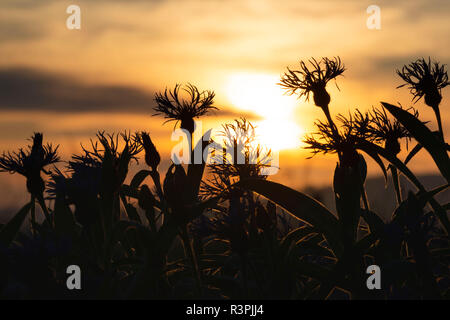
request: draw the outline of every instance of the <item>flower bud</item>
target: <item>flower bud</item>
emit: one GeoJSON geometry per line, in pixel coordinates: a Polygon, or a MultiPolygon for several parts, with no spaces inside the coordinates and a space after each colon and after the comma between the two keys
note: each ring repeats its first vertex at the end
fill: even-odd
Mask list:
{"type": "Polygon", "coordinates": [[[314,101],[316,106],[318,106],[322,108],[328,107],[329,104],[331,99],[329,93],[326,91],[325,86],[318,86],[314,89],[313,90],[313,95],[314,101]]]}
{"type": "Polygon", "coordinates": [[[173,205],[177,204],[183,204],[187,196],[186,192],[187,178],[184,168],[180,165],[172,165],[168,170],[163,184],[164,194],[168,202],[173,205]]]}
{"type": "Polygon", "coordinates": [[[161,159],[159,154],[150,137],[148,133],[144,132],[142,132],[142,136],[143,144],[145,151],[145,160],[148,166],[151,167],[152,171],[156,171],[161,159]]]}
{"type": "Polygon", "coordinates": [[[425,103],[429,106],[434,108],[438,106],[440,103],[442,99],[442,97],[437,88],[433,88],[428,90],[427,91],[425,94],[425,103]]]}
{"type": "Polygon", "coordinates": [[[385,142],[385,149],[395,155],[397,155],[401,150],[401,148],[398,139],[397,139],[393,137],[388,137],[385,142]]]}
{"type": "Polygon", "coordinates": [[[195,123],[192,117],[186,117],[181,120],[181,126],[180,124],[181,129],[185,129],[186,130],[192,135],[195,129],[195,123]]]}

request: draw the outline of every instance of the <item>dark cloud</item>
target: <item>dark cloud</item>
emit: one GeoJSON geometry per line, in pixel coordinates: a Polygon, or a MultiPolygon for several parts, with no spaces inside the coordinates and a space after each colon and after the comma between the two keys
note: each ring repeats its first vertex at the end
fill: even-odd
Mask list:
{"type": "Polygon", "coordinates": [[[44,28],[42,25],[29,23],[28,21],[24,21],[5,19],[0,20],[0,42],[9,41],[19,41],[30,40],[38,38],[44,35],[44,28]]]}
{"type": "MultiPolygon", "coordinates": [[[[422,53],[413,53],[406,55],[401,55],[381,57],[374,58],[371,62],[371,67],[376,70],[383,72],[389,72],[397,70],[402,68],[402,66],[406,65],[413,61],[422,58],[428,59],[429,55],[424,52],[422,53]]],[[[439,56],[434,55],[430,57],[432,61],[437,61],[443,64],[447,63],[449,57],[439,56]]]]}
{"type": "MultiPolygon", "coordinates": [[[[0,70],[0,110],[13,110],[17,111],[24,110],[62,112],[126,112],[151,114],[154,103],[153,97],[154,93],[130,86],[116,85],[86,85],[77,80],[65,75],[27,68],[9,68],[0,70]]],[[[214,113],[215,116],[235,118],[244,117],[253,120],[259,117],[250,113],[242,113],[233,111],[228,108],[222,108],[214,113]]]]}
{"type": "Polygon", "coordinates": [[[31,69],[21,68],[0,69],[0,109],[7,110],[21,110],[58,111],[62,112],[67,111],[73,112],[104,111],[149,111],[153,103],[153,94],[130,86],[108,85],[86,85],[76,80],[66,76],[31,69]]]}

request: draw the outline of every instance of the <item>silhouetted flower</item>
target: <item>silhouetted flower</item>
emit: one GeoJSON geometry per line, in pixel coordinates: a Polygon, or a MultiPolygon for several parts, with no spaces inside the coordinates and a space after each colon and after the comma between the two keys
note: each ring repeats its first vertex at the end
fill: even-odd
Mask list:
{"type": "Polygon", "coordinates": [[[60,160],[57,154],[58,145],[55,149],[51,144],[43,145],[43,137],[42,133],[35,133],[32,138],[33,144],[26,149],[25,150],[21,148],[18,152],[10,152],[4,153],[0,158],[0,172],[18,173],[27,178],[27,189],[32,195],[41,196],[45,188],[44,182],[41,176],[41,171],[47,173],[44,168],[49,165],[57,162],[60,160]]]}
{"type": "Polygon", "coordinates": [[[308,102],[311,91],[313,94],[313,98],[316,105],[322,108],[327,108],[330,101],[330,96],[326,90],[326,86],[329,81],[343,74],[345,68],[339,57],[331,59],[327,58],[322,58],[319,62],[313,58],[309,62],[311,66],[311,70],[304,61],[300,61],[300,70],[292,70],[288,68],[288,72],[284,74],[281,80],[281,86],[285,88],[291,94],[299,92],[300,97],[305,96],[308,102]]]}
{"type": "Polygon", "coordinates": [[[397,87],[409,86],[408,87],[415,98],[412,99],[417,101],[424,97],[425,102],[428,106],[432,107],[435,113],[440,133],[443,139],[444,137],[441,118],[440,114],[439,105],[442,99],[441,90],[443,88],[450,84],[447,72],[445,69],[445,65],[441,65],[437,62],[432,63],[429,57],[428,62],[423,58],[415,61],[406,66],[403,66],[402,70],[397,70],[397,73],[406,83],[397,87]]]}
{"type": "Polygon", "coordinates": [[[223,149],[222,153],[212,155],[212,163],[208,166],[213,176],[207,183],[203,183],[201,191],[202,195],[215,195],[222,193],[237,181],[249,178],[255,178],[266,179],[267,177],[262,170],[263,168],[270,167],[270,163],[272,159],[272,151],[264,149],[257,141],[257,137],[255,133],[255,127],[245,119],[243,118],[231,123],[223,125],[223,130],[220,134],[223,138],[223,149]]]}
{"type": "Polygon", "coordinates": [[[342,125],[343,130],[339,131],[333,132],[331,125],[328,123],[317,120],[315,124],[317,128],[317,132],[306,137],[304,142],[308,145],[304,148],[312,150],[313,154],[322,153],[326,154],[331,153],[335,153],[339,155],[340,162],[345,166],[353,167],[360,161],[360,157],[357,152],[358,142],[370,140],[370,133],[367,126],[369,122],[369,114],[363,114],[357,110],[355,114],[351,115],[347,118],[341,114],[337,118],[342,125]]]}
{"type": "Polygon", "coordinates": [[[66,197],[69,201],[69,203],[76,203],[78,199],[81,202],[88,198],[95,198],[99,195],[100,187],[102,165],[100,161],[86,154],[84,155],[73,155],[72,158],[67,167],[70,176],[65,176],[57,167],[51,174],[51,179],[49,183],[47,192],[53,197],[60,195],[66,197]]]}
{"type": "Polygon", "coordinates": [[[144,132],[143,131],[140,135],[142,139],[142,143],[145,151],[145,160],[148,166],[154,171],[156,171],[161,159],[159,154],[148,133],[144,132]]]}
{"type": "Polygon", "coordinates": [[[97,216],[98,210],[98,198],[101,186],[102,170],[102,163],[97,159],[92,157],[88,154],[82,155],[73,155],[67,167],[69,173],[68,177],[56,167],[51,174],[51,178],[48,184],[47,192],[51,198],[55,199],[59,197],[65,200],[69,204],[75,204],[75,218],[85,227],[91,225],[97,216]]]}
{"type": "MultiPolygon", "coordinates": [[[[396,119],[391,120],[388,116],[384,107],[380,109],[373,108],[371,114],[370,123],[367,129],[370,131],[372,139],[376,142],[380,143],[384,143],[385,149],[396,155],[401,151],[399,140],[403,138],[407,138],[407,142],[411,136],[407,130],[402,126],[400,122],[396,119]]],[[[414,115],[418,118],[418,113],[414,109],[414,115]]]]}
{"type": "Polygon", "coordinates": [[[130,161],[133,160],[137,161],[137,155],[142,151],[143,147],[138,134],[132,135],[130,133],[112,134],[106,134],[103,132],[97,132],[98,143],[91,140],[91,151],[83,147],[83,150],[90,161],[96,161],[102,163],[102,169],[101,190],[104,192],[113,193],[117,191],[123,183],[127,175],[130,161]],[[123,147],[122,151],[119,151],[119,138],[120,136],[123,143],[123,147]],[[98,142],[100,142],[100,147],[98,142]]]}
{"type": "Polygon", "coordinates": [[[445,69],[445,65],[440,65],[435,61],[432,65],[430,57],[427,62],[424,58],[415,61],[407,65],[403,66],[402,70],[397,70],[397,73],[406,83],[397,88],[408,86],[416,101],[425,96],[425,101],[428,106],[435,107],[441,102],[442,97],[440,93],[441,89],[450,84],[447,73],[445,69]]]}
{"type": "Polygon", "coordinates": [[[155,115],[161,114],[170,121],[181,121],[181,128],[187,130],[192,134],[194,130],[194,118],[204,115],[209,111],[217,108],[213,106],[215,94],[213,91],[204,91],[200,92],[196,86],[189,84],[183,89],[188,95],[189,99],[180,98],[180,91],[181,85],[177,84],[173,90],[166,89],[163,93],[156,93],[155,98],[157,105],[154,109],[157,113],[155,115]]]}

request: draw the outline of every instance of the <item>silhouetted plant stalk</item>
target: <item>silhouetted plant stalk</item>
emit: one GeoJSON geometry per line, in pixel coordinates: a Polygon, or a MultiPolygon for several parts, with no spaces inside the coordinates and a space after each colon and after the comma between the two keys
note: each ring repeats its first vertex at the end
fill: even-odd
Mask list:
{"type": "Polygon", "coordinates": [[[450,84],[447,72],[445,69],[445,65],[441,65],[437,62],[431,62],[431,58],[428,59],[428,62],[423,58],[404,66],[401,70],[397,70],[397,74],[406,82],[397,88],[408,86],[415,102],[419,101],[424,96],[425,103],[432,108],[435,113],[440,133],[443,141],[445,142],[439,106],[442,100],[441,90],[450,84]]]}
{"type": "Polygon", "coordinates": [[[288,68],[288,70],[281,79],[281,86],[285,88],[289,94],[294,94],[298,93],[299,97],[305,96],[307,102],[309,101],[309,97],[312,92],[315,105],[321,108],[325,115],[335,138],[338,139],[339,137],[336,126],[333,121],[329,110],[329,106],[331,99],[329,94],[326,89],[326,86],[329,81],[335,79],[345,71],[345,67],[341,62],[340,57],[334,58],[323,58],[319,61],[313,58],[308,61],[311,67],[308,67],[304,61],[300,61],[300,70],[292,70],[288,68]]]}
{"type": "MultiPolygon", "coordinates": [[[[192,157],[194,148],[193,133],[195,129],[195,123],[194,119],[204,115],[213,110],[218,110],[214,105],[215,92],[211,91],[200,91],[196,86],[189,84],[183,87],[177,83],[172,91],[167,89],[162,93],[156,93],[155,98],[157,106],[153,109],[156,111],[155,115],[162,115],[169,120],[165,122],[173,121],[180,122],[180,128],[188,131],[189,134],[191,167],[195,166],[202,168],[205,164],[194,164],[192,157]],[[188,96],[183,98],[180,93],[181,88],[188,96]]],[[[175,172],[172,176],[170,169],[164,183],[165,195],[172,197],[179,197],[181,193],[175,192],[176,186],[186,186],[188,179],[184,170],[179,164],[175,168],[175,172]],[[173,187],[173,191],[168,189],[173,187]]],[[[193,251],[192,243],[186,226],[180,232],[186,252],[191,260],[199,292],[201,292],[201,278],[199,268],[196,259],[196,255],[193,251]]],[[[156,171],[152,170],[152,178],[154,177],[155,184],[159,184],[159,178],[156,171]]],[[[176,208],[175,203],[178,199],[168,200],[172,202],[172,206],[177,212],[181,208],[176,208]]],[[[187,190],[183,190],[184,194],[192,194],[192,192],[187,190]]],[[[195,170],[190,168],[188,170],[195,170]]]]}
{"type": "Polygon", "coordinates": [[[41,172],[48,173],[45,169],[48,165],[54,164],[60,160],[57,154],[58,146],[55,148],[50,144],[43,145],[43,137],[42,133],[35,133],[32,137],[32,145],[27,147],[27,149],[21,149],[17,152],[10,152],[4,153],[0,158],[0,172],[18,173],[26,178],[26,187],[31,196],[31,223],[33,230],[36,225],[35,208],[35,201],[37,200],[45,216],[48,223],[52,226],[52,221],[45,203],[43,194],[45,189],[45,183],[41,176],[41,172]]]}

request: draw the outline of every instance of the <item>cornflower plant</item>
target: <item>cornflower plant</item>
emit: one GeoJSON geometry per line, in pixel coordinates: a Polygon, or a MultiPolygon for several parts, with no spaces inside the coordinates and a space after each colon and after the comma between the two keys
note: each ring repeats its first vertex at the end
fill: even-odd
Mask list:
{"type": "Polygon", "coordinates": [[[37,200],[41,207],[45,215],[47,222],[51,224],[51,217],[49,216],[48,209],[44,201],[44,197],[45,183],[41,176],[41,172],[48,173],[45,168],[50,165],[58,162],[60,159],[57,153],[58,146],[54,147],[48,142],[45,146],[43,143],[43,133],[35,133],[32,137],[32,145],[30,145],[25,149],[20,149],[16,152],[10,152],[4,153],[0,158],[0,172],[18,173],[26,178],[26,187],[31,196],[31,202],[30,200],[32,228],[36,225],[35,210],[35,200],[37,200]]]}
{"type": "Polygon", "coordinates": [[[330,126],[337,138],[337,130],[330,115],[329,106],[331,98],[326,89],[328,82],[336,78],[344,73],[345,67],[338,56],[334,58],[323,58],[318,62],[314,57],[308,61],[310,66],[308,67],[305,61],[300,61],[300,66],[299,70],[292,70],[288,68],[288,70],[282,77],[280,83],[281,86],[286,89],[289,94],[298,94],[300,99],[304,95],[307,102],[312,92],[315,105],[321,108],[326,116],[330,126]]]}
{"type": "Polygon", "coordinates": [[[412,62],[408,65],[403,66],[401,70],[397,70],[397,73],[405,83],[397,87],[399,88],[408,86],[415,102],[419,101],[424,96],[425,103],[432,108],[435,113],[439,130],[443,140],[444,136],[439,106],[442,100],[441,90],[450,84],[447,72],[445,69],[445,65],[441,65],[437,62],[431,62],[431,58],[428,59],[428,63],[424,58],[412,62]]]}

